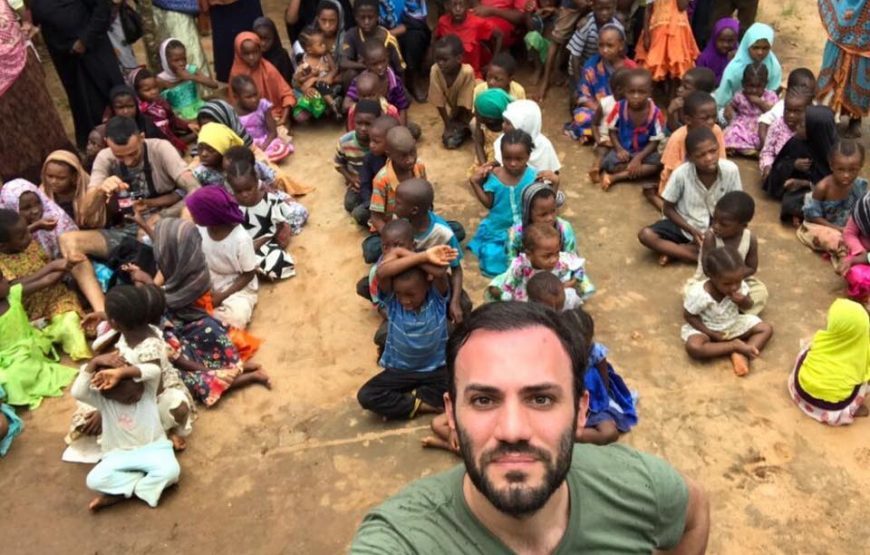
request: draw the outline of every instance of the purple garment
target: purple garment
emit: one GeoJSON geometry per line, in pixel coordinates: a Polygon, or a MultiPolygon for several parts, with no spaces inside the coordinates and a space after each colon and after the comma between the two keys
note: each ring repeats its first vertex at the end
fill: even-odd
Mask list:
{"type": "Polygon", "coordinates": [[[268,136],[268,129],[266,123],[266,117],[272,117],[271,110],[273,105],[267,98],[261,98],[256,110],[246,115],[238,116],[242,125],[258,146],[262,146],[262,142],[268,136]]]}
{"type": "MultiPolygon", "coordinates": [[[[748,150],[758,150],[760,146],[760,138],[758,132],[758,119],[763,113],[760,108],[749,101],[742,90],[734,95],[731,105],[735,113],[734,118],[724,131],[725,144],[727,149],[748,150]]],[[[762,99],[771,104],[777,101],[776,92],[766,89],[762,95],[762,99]]]]}
{"type": "MultiPolygon", "coordinates": [[[[388,67],[386,71],[386,75],[388,86],[386,98],[389,104],[394,105],[398,111],[407,110],[410,106],[410,102],[405,93],[405,89],[403,83],[398,78],[392,68],[388,67]]],[[[347,92],[346,96],[355,102],[359,100],[355,77],[347,92]]]]}
{"type": "Polygon", "coordinates": [[[716,22],[711,36],[702,52],[696,62],[696,67],[705,67],[710,69],[714,72],[717,86],[719,85],[724,71],[730,60],[728,56],[720,53],[716,47],[718,36],[726,29],[732,29],[739,37],[739,21],[733,18],[723,18],[716,22]]]}
{"type": "Polygon", "coordinates": [[[235,198],[222,186],[207,186],[199,189],[186,197],[185,203],[197,225],[205,227],[225,225],[241,224],[245,222],[245,218],[235,198]]]}
{"type": "Polygon", "coordinates": [[[32,234],[49,257],[53,259],[60,257],[59,238],[65,232],[78,230],[76,224],[62,208],[46,196],[44,192],[35,185],[23,179],[14,179],[7,182],[0,187],[0,208],[19,212],[19,199],[21,195],[28,192],[36,195],[42,204],[43,208],[42,218],[56,220],[57,224],[53,230],[38,230],[32,234]]]}

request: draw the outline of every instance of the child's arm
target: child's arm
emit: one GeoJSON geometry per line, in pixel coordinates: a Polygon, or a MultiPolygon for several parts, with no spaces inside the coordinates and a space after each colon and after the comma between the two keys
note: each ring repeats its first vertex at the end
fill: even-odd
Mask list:
{"type": "Polygon", "coordinates": [[[756,106],[764,113],[770,111],[773,106],[773,103],[764,100],[763,96],[747,96],[747,100],[752,104],[756,106]]]}
{"type": "Polygon", "coordinates": [[[637,178],[644,160],[650,155],[658,150],[659,141],[655,140],[651,140],[642,150],[633,156],[632,156],[627,168],[628,174],[630,178],[637,178]]]}
{"type": "Polygon", "coordinates": [[[762,150],[766,145],[766,141],[769,128],[769,125],[763,123],[759,123],[758,128],[758,133],[761,146],[762,144],[762,150]]]}
{"type": "Polygon", "coordinates": [[[804,205],[804,217],[808,222],[823,226],[833,228],[842,231],[841,227],[835,225],[824,217],[824,213],[822,209],[821,202],[825,201],[830,188],[830,178],[825,178],[818,183],[813,189],[811,199],[808,205],[804,205]]]}
{"type": "Polygon", "coordinates": [[[750,244],[745,261],[745,265],[747,266],[747,271],[744,278],[754,275],[757,271],[758,265],[758,245],[757,240],[754,234],[752,234],[750,240],[750,244]]]}
{"type": "Polygon", "coordinates": [[[501,30],[497,28],[493,28],[490,41],[492,45],[492,55],[494,56],[500,53],[503,43],[503,34],[501,30]]]}
{"type": "Polygon", "coordinates": [[[615,129],[610,129],[609,132],[610,139],[619,161],[625,163],[631,161],[631,155],[622,145],[619,139],[618,131],[615,129]]]}
{"type": "Polygon", "coordinates": [[[393,249],[395,257],[383,261],[378,267],[376,272],[381,290],[387,293],[392,292],[392,280],[395,276],[415,267],[429,263],[438,266],[446,266],[459,255],[456,250],[446,245],[439,245],[431,247],[425,251],[416,253],[400,248],[393,249]]]}
{"type": "Polygon", "coordinates": [[[58,223],[57,219],[43,218],[33,223],[28,225],[28,232],[32,234],[32,233],[42,230],[51,231],[55,229],[58,223]]]}
{"type": "Polygon", "coordinates": [[[178,78],[183,81],[192,81],[211,89],[215,89],[219,88],[219,83],[215,80],[200,73],[202,68],[197,68],[196,73],[189,73],[185,67],[178,72],[178,78]]]}
{"type": "Polygon", "coordinates": [[[732,293],[729,297],[738,307],[742,311],[746,311],[752,308],[754,302],[751,297],[747,294],[745,294],[738,290],[732,293]]]}
{"type": "Polygon", "coordinates": [[[451,321],[455,324],[461,323],[463,319],[463,313],[461,305],[461,299],[463,284],[463,270],[460,263],[451,268],[450,280],[451,296],[448,313],[451,321]]]}
{"type": "Polygon", "coordinates": [[[278,137],[277,123],[273,117],[264,117],[267,131],[267,134],[263,144],[265,148],[274,140],[278,137]]]}
{"type": "Polygon", "coordinates": [[[696,244],[700,246],[703,242],[704,238],[701,232],[690,225],[676,209],[676,204],[672,202],[664,200],[663,215],[679,227],[693,235],[696,244]]]}
{"type": "Polygon", "coordinates": [[[450,123],[450,117],[447,111],[446,106],[438,106],[437,109],[438,113],[441,118],[446,132],[446,130],[450,123]]]}
{"type": "Polygon", "coordinates": [[[26,275],[14,280],[11,280],[12,284],[18,283],[22,285],[22,291],[24,296],[58,283],[63,276],[69,269],[72,265],[66,258],[59,258],[46,264],[36,272],[26,275]]]}
{"type": "Polygon", "coordinates": [[[483,165],[486,161],[485,146],[485,137],[480,122],[477,121],[472,131],[472,139],[474,146],[476,162],[483,165]]]}
{"type": "Polygon", "coordinates": [[[493,201],[493,197],[492,193],[486,192],[482,187],[483,182],[495,166],[495,163],[487,163],[477,168],[473,176],[469,179],[469,183],[475,196],[484,207],[488,209],[492,207],[493,201]]]}
{"type": "Polygon", "coordinates": [[[228,288],[222,291],[212,291],[212,297],[214,307],[220,306],[225,299],[234,294],[244,289],[252,280],[256,275],[256,269],[239,274],[228,288]]]}
{"type": "Polygon", "coordinates": [[[697,330],[706,335],[714,342],[720,342],[725,340],[725,336],[724,333],[711,330],[704,324],[700,315],[693,315],[684,308],[684,318],[687,323],[697,330]]]}
{"type": "Polygon", "coordinates": [[[551,184],[551,188],[555,191],[559,190],[560,177],[559,174],[551,170],[542,170],[544,171],[539,171],[536,177],[537,179],[549,182],[551,184]]]}
{"type": "Polygon", "coordinates": [[[601,140],[601,135],[599,127],[604,116],[602,108],[599,104],[595,109],[595,112],[593,116],[592,127],[592,133],[594,141],[594,145],[600,144],[601,140]]]}

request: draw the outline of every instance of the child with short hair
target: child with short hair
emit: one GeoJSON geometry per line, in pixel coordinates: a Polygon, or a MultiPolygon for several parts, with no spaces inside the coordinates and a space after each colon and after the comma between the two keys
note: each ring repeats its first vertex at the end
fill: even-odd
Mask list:
{"type": "Polygon", "coordinates": [[[432,39],[437,40],[449,35],[455,35],[460,39],[464,52],[462,62],[471,66],[474,72],[474,76],[478,78],[482,76],[482,72],[494,55],[501,51],[503,36],[502,31],[488,20],[475,14],[470,8],[470,0],[449,0],[446,5],[448,11],[439,18],[432,39]]]}
{"type": "Polygon", "coordinates": [[[253,140],[255,145],[263,151],[269,161],[278,163],[296,150],[293,145],[285,141],[279,136],[276,122],[272,114],[273,104],[267,99],[262,97],[252,79],[246,75],[237,75],[231,79],[230,86],[236,99],[235,108],[241,124],[253,140]]]}
{"type": "Polygon", "coordinates": [[[494,162],[496,158],[494,144],[503,131],[504,119],[503,115],[508,106],[514,99],[506,92],[499,88],[491,88],[476,96],[474,102],[474,110],[475,116],[472,122],[472,138],[474,145],[476,165],[494,162]]]}
{"type": "Polygon", "coordinates": [[[832,173],[814,185],[811,191],[806,194],[803,207],[804,220],[797,232],[798,240],[810,249],[831,255],[835,264],[843,254],[843,230],[854,208],[867,193],[868,183],[865,178],[859,177],[865,158],[865,149],[858,141],[843,139],[834,144],[829,154],[829,163],[832,173]]]}
{"type": "Polygon", "coordinates": [[[626,81],[625,99],[618,102],[605,120],[608,125],[611,142],[614,148],[603,159],[601,165],[603,173],[600,185],[602,190],[606,191],[614,184],[622,181],[637,180],[652,176],[660,170],[661,157],[658,152],[658,145],[664,138],[664,116],[651,98],[652,88],[652,81],[650,73],[643,69],[632,70],[626,81]]]}
{"type": "Polygon", "coordinates": [[[380,264],[377,271],[380,291],[384,293],[389,325],[385,347],[379,363],[384,370],[364,384],[356,395],[361,407],[389,419],[412,418],[419,414],[443,411],[443,396],[447,389],[445,352],[448,333],[447,316],[450,287],[445,272],[431,278],[420,266],[426,264],[445,268],[458,254],[456,250],[441,244],[418,254],[396,247],[391,253],[391,257],[380,264]]]}
{"type": "Polygon", "coordinates": [[[293,85],[298,101],[293,111],[293,117],[298,122],[304,122],[311,118],[319,119],[328,109],[338,121],[342,118],[339,95],[341,90],[336,62],[326,45],[324,33],[316,28],[306,28],[299,36],[299,41],[305,51],[293,77],[293,85]]]}
{"type": "MultiPolygon", "coordinates": [[[[613,0],[593,0],[592,5],[592,10],[578,21],[573,33],[567,42],[566,48],[570,55],[568,66],[569,73],[573,79],[579,81],[586,66],[596,55],[601,53],[600,42],[601,31],[606,27],[612,26],[621,32],[623,43],[625,39],[623,25],[617,16],[617,2],[613,0]]],[[[547,83],[549,72],[545,72],[544,90],[541,95],[543,99],[548,87],[547,83]]],[[[548,58],[548,65],[552,66],[552,53],[548,58]]]]}
{"type": "Polygon", "coordinates": [[[729,153],[738,153],[744,156],[752,157],[757,156],[761,146],[761,141],[758,130],[758,123],[759,117],[772,108],[777,99],[775,91],[764,89],[767,82],[767,68],[762,64],[755,63],[746,66],[743,74],[742,89],[736,92],[724,113],[726,119],[729,123],[724,132],[726,147],[729,153]]]}
{"type": "Polygon", "coordinates": [[[575,253],[561,251],[561,234],[551,225],[541,223],[530,225],[523,235],[523,251],[513,259],[505,273],[494,278],[488,286],[485,295],[486,301],[528,301],[526,285],[530,277],[536,273],[544,271],[553,273],[558,277],[566,290],[566,307],[577,307],[594,292],[594,287],[585,272],[585,260],[575,253]]]}
{"type": "Polygon", "coordinates": [[[353,6],[353,15],[356,25],[345,32],[341,48],[340,61],[339,65],[342,72],[342,81],[346,87],[350,85],[351,81],[367,67],[362,59],[365,43],[370,40],[380,42],[388,49],[390,66],[397,74],[404,74],[405,66],[398,41],[389,30],[379,24],[379,4],[377,0],[357,0],[353,6]]]}
{"type": "Polygon", "coordinates": [[[32,237],[26,219],[12,210],[0,209],[0,269],[7,280],[24,285],[24,305],[30,321],[43,321],[42,335],[52,343],[57,343],[74,361],[90,358],[91,352],[81,326],[84,311],[75,293],[65,287],[60,281],[73,265],[81,260],[61,258],[51,260],[32,237]]]}
{"type": "Polygon", "coordinates": [[[536,181],[523,191],[522,198],[522,222],[511,227],[509,231],[508,250],[508,259],[514,259],[522,250],[524,228],[539,223],[552,226],[560,233],[560,252],[577,253],[576,235],[570,222],[557,216],[558,212],[558,203],[556,191],[543,181],[536,181]]]}
{"type": "Polygon", "coordinates": [[[594,319],[580,307],[565,312],[564,317],[583,336],[585,345],[588,346],[587,367],[584,376],[584,384],[589,397],[589,405],[584,427],[576,431],[575,442],[605,445],[615,442],[637,424],[638,420],[634,397],[622,378],[615,370],[608,360],[608,349],[603,345],[594,341],[594,319]]]}
{"type": "Polygon", "coordinates": [[[526,293],[528,298],[528,302],[542,304],[558,312],[571,309],[566,307],[567,299],[564,287],[558,276],[550,272],[538,272],[531,277],[526,285],[526,293]]]}
{"type": "Polygon", "coordinates": [[[685,124],[684,109],[684,105],[685,101],[689,95],[696,91],[712,94],[716,86],[713,72],[707,68],[695,67],[686,72],[683,76],[677,89],[675,95],[668,106],[667,113],[667,131],[674,132],[685,124]]]}
{"type": "MultiPolygon", "coordinates": [[[[388,222],[381,229],[379,234],[382,248],[382,255],[371,267],[368,275],[362,278],[357,284],[357,294],[370,301],[382,316],[386,319],[386,307],[381,297],[378,285],[377,270],[379,264],[395,248],[400,248],[410,251],[415,251],[414,238],[414,230],[410,222],[404,219],[395,219],[388,222]]],[[[378,333],[374,342],[382,347],[384,341],[378,341],[378,333]]],[[[385,339],[385,329],[382,337],[385,339]]]]}
{"type": "Polygon", "coordinates": [[[292,235],[299,232],[308,218],[308,211],[300,204],[294,201],[288,203],[275,193],[261,190],[254,166],[247,161],[231,163],[227,169],[227,180],[242,211],[245,221],[243,225],[253,240],[258,263],[257,272],[268,280],[282,280],[295,276],[295,263],[293,257],[287,251],[292,235]]]}
{"type": "Polygon", "coordinates": [[[180,468],[173,451],[173,445],[164,432],[157,400],[162,365],[167,364],[165,343],[149,325],[147,300],[143,291],[133,286],[117,286],[106,295],[106,314],[113,329],[120,331],[127,348],[123,354],[111,353],[95,357],[81,369],[71,389],[74,398],[97,408],[102,416],[102,459],[87,475],[87,486],[100,494],[89,503],[90,511],[97,511],[135,495],[152,507],[156,507],[164,489],[179,481],[180,468]],[[135,362],[126,359],[124,355],[134,355],[135,362]]]}
{"type": "MultiPolygon", "coordinates": [[[[388,102],[385,97],[386,93],[386,87],[381,84],[378,78],[374,73],[365,70],[360,73],[356,79],[357,90],[359,97],[359,101],[366,100],[371,100],[379,103],[381,107],[381,113],[391,117],[396,120],[397,125],[399,121],[399,113],[397,108],[388,102]]],[[[347,131],[353,131],[355,127],[354,122],[357,104],[352,104],[347,112],[346,125],[347,131]]]]}
{"type": "Polygon", "coordinates": [[[96,158],[100,151],[107,147],[106,134],[106,126],[103,124],[97,126],[89,132],[85,152],[85,156],[83,166],[87,172],[91,172],[96,158]]]}
{"type": "Polygon", "coordinates": [[[726,246],[713,249],[705,254],[704,267],[709,278],[693,285],[687,290],[683,304],[686,323],[682,328],[681,334],[687,352],[692,358],[701,360],[726,356],[730,356],[735,374],[740,377],[748,375],[750,359],[756,359],[773,333],[773,327],[756,316],[742,312],[752,308],[753,301],[749,294],[749,288],[743,280],[746,270],[743,257],[732,248],[726,246]]]}
{"type": "Polygon", "coordinates": [[[192,143],[195,139],[195,135],[187,122],[176,115],[168,101],[161,96],[157,77],[146,68],[138,68],[131,73],[132,84],[138,98],[139,111],[153,123],[173,145],[182,154],[186,153],[188,144],[192,143]]]}
{"type": "Polygon", "coordinates": [[[365,156],[369,153],[370,131],[372,124],[381,115],[380,106],[377,102],[370,100],[361,100],[358,104],[354,113],[355,123],[354,130],[344,134],[339,138],[334,161],[334,166],[337,172],[344,178],[346,189],[344,204],[345,209],[351,213],[361,204],[359,171],[362,166],[365,156]]]}
{"type": "Polygon", "coordinates": [[[700,52],[693,36],[687,11],[689,0],[654,0],[647,3],[645,10],[644,27],[637,44],[635,60],[643,67],[650,71],[654,82],[666,82],[666,90],[670,96],[685,73],[694,66],[700,52]]]}
{"type": "Polygon", "coordinates": [[[836,299],[828,309],[826,329],[817,331],[809,345],[800,352],[788,380],[788,388],[791,398],[804,414],[823,424],[834,426],[840,426],[852,424],[856,417],[867,417],[870,413],[866,401],[870,379],[870,321],[866,308],[859,303],[844,299],[836,299]]]}
{"type": "Polygon", "coordinates": [[[712,130],[704,125],[688,132],[685,143],[688,160],[673,172],[662,195],[664,202],[663,218],[651,226],[643,228],[638,235],[639,242],[660,255],[659,264],[666,265],[672,258],[693,263],[697,262],[699,249],[703,242],[704,235],[710,224],[710,218],[717,202],[728,192],[742,190],[738,167],[732,161],[719,159],[719,145],[712,130]]]}
{"type": "Polygon", "coordinates": [[[593,117],[591,131],[595,157],[589,173],[590,180],[596,184],[600,182],[601,162],[604,157],[612,148],[608,125],[605,118],[611,112],[618,102],[625,98],[625,88],[627,79],[630,73],[626,68],[622,67],[614,71],[611,76],[610,83],[611,94],[601,98],[596,109],[593,117]]]}
{"type": "Polygon", "coordinates": [[[202,242],[202,248],[212,281],[212,300],[214,308],[214,317],[226,325],[244,330],[250,321],[257,299],[258,282],[257,271],[259,264],[252,239],[243,226],[245,219],[234,197],[224,187],[204,187],[185,197],[185,204],[198,228],[202,242]]]}
{"type": "Polygon", "coordinates": [[[493,57],[486,70],[485,76],[485,80],[476,84],[473,94],[475,102],[479,95],[488,90],[495,89],[501,89],[510,95],[514,100],[521,100],[526,98],[525,89],[521,84],[513,79],[517,69],[517,62],[509,52],[501,52],[493,57]]]}
{"type": "Polygon", "coordinates": [[[435,62],[432,66],[430,74],[429,101],[439,112],[444,128],[441,138],[446,149],[458,149],[471,134],[469,123],[471,119],[475,84],[474,71],[470,65],[462,63],[462,44],[456,35],[447,35],[436,42],[433,50],[435,62]]]}
{"type": "MultiPolygon", "coordinates": [[[[504,273],[508,269],[507,248],[509,231],[512,226],[522,222],[522,194],[539,176],[538,172],[527,163],[534,145],[530,136],[524,131],[513,129],[502,136],[500,144],[502,155],[502,165],[486,164],[481,166],[469,180],[472,191],[479,202],[490,211],[480,223],[474,237],[466,247],[478,257],[481,271],[484,275],[491,277],[504,273]]],[[[551,181],[558,187],[558,176],[552,172],[544,172],[551,181]]]]}
{"type": "Polygon", "coordinates": [[[709,229],[705,232],[703,242],[700,248],[698,265],[694,276],[688,280],[685,289],[707,278],[703,265],[704,253],[723,246],[730,247],[743,257],[746,271],[743,279],[749,288],[749,295],[753,302],[753,306],[744,312],[750,314],[759,315],[765,307],[768,299],[768,289],[755,275],[758,269],[759,258],[758,251],[758,242],[755,235],[747,228],[754,215],[755,203],[751,195],[742,191],[731,191],[723,196],[716,204],[709,229]]]}
{"type": "Polygon", "coordinates": [[[418,161],[416,142],[407,127],[399,126],[388,131],[385,150],[388,161],[372,180],[372,193],[370,206],[372,231],[379,231],[395,214],[396,191],[400,183],[408,179],[415,178],[426,179],[426,172],[424,164],[418,161]]]}
{"type": "Polygon", "coordinates": [[[399,125],[398,120],[386,114],[375,119],[369,130],[369,151],[365,156],[361,165],[358,170],[359,180],[359,200],[355,202],[356,206],[352,208],[351,215],[359,226],[368,227],[371,216],[369,209],[373,188],[373,181],[375,177],[387,162],[386,151],[386,138],[389,130],[399,125]]]}
{"type": "Polygon", "coordinates": [[[160,59],[162,70],[157,76],[157,83],[163,89],[161,94],[168,102],[176,114],[181,118],[188,121],[195,121],[198,111],[204,104],[198,89],[197,85],[216,90],[220,86],[215,80],[208,76],[206,68],[200,68],[192,64],[188,64],[185,45],[179,40],[175,38],[168,38],[161,43],[160,50],[160,59]]]}
{"type": "MultiPolygon", "coordinates": [[[[237,76],[244,75],[250,77],[259,93],[272,104],[271,114],[280,123],[284,124],[289,131],[291,127],[291,120],[292,108],[298,103],[292,89],[275,67],[270,62],[263,58],[261,41],[258,35],[252,32],[246,31],[238,34],[234,40],[234,59],[230,75],[230,81],[237,76]]],[[[228,96],[231,103],[237,101],[231,87],[228,96]]]]}
{"type": "MultiPolygon", "coordinates": [[[[387,89],[385,96],[388,103],[396,107],[399,113],[399,120],[404,126],[407,121],[407,111],[410,106],[410,102],[407,97],[403,83],[389,65],[387,49],[382,43],[374,41],[368,41],[363,52],[363,59],[367,70],[377,76],[379,87],[387,89]]],[[[343,110],[347,112],[360,98],[355,79],[347,91],[343,106],[343,110]]]]}

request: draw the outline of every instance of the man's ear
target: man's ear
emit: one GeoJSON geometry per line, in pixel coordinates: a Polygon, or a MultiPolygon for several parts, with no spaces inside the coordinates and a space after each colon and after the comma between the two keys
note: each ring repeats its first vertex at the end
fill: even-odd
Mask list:
{"type": "Polygon", "coordinates": [[[443,394],[444,405],[445,409],[445,413],[448,419],[448,426],[452,432],[456,433],[455,413],[454,412],[453,402],[448,391],[443,394]]]}
{"type": "Polygon", "coordinates": [[[589,395],[588,391],[584,391],[578,402],[577,420],[576,422],[577,426],[577,430],[582,430],[585,426],[587,419],[587,415],[589,404],[589,395]]]}

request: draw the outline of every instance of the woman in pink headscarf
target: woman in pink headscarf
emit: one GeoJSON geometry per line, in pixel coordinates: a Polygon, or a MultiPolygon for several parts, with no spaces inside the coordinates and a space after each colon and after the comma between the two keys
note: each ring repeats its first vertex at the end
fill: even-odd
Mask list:
{"type": "Polygon", "coordinates": [[[16,211],[25,219],[32,234],[50,259],[55,259],[61,256],[58,239],[60,235],[68,231],[77,231],[78,227],[66,212],[35,185],[23,179],[16,179],[2,185],[0,189],[0,208],[16,211]]]}
{"type": "MultiPolygon", "coordinates": [[[[0,93],[0,120],[4,129],[0,136],[0,177],[7,179],[22,177],[35,182],[39,181],[43,161],[48,154],[57,149],[72,149],[71,144],[64,131],[64,127],[48,91],[43,70],[33,48],[28,48],[28,34],[33,29],[29,22],[19,25],[19,16],[7,0],[0,0],[0,93]]],[[[23,4],[18,0],[18,9],[23,12],[23,4]]]]}

